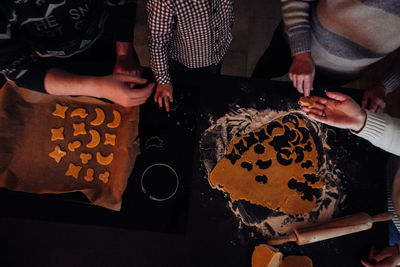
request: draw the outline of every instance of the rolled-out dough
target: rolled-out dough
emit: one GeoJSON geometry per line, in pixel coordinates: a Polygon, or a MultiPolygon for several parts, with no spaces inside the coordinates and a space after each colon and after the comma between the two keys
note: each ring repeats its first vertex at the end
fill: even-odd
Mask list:
{"type": "Polygon", "coordinates": [[[279,267],[282,261],[282,253],[279,252],[279,250],[264,244],[257,245],[254,249],[252,256],[252,267],[279,267]]]}
{"type": "Polygon", "coordinates": [[[288,256],[284,258],[282,264],[281,263],[280,267],[313,267],[312,261],[309,257],[305,256],[288,256]]]}

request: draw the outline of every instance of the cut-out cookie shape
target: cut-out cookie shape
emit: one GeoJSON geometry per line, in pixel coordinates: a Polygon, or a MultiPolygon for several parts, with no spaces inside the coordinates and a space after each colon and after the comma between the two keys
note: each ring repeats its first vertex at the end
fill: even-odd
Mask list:
{"type": "Polygon", "coordinates": [[[97,146],[100,142],[100,135],[98,131],[94,130],[89,130],[89,132],[91,136],[91,141],[85,146],[89,148],[93,148],[97,146]]]}
{"type": "Polygon", "coordinates": [[[94,126],[98,126],[102,124],[103,123],[105,119],[105,115],[104,111],[100,108],[95,108],[96,116],[96,118],[92,121],[89,123],[94,126]]]}
{"type": "Polygon", "coordinates": [[[78,108],[74,109],[71,113],[71,117],[75,117],[86,118],[88,116],[88,112],[87,114],[86,109],[82,108],[78,108]]]}
{"type": "Polygon", "coordinates": [[[104,156],[99,152],[96,153],[96,158],[98,163],[105,166],[110,164],[112,162],[113,158],[113,153],[111,153],[107,156],[104,156]]]}
{"type": "Polygon", "coordinates": [[[105,140],[104,145],[110,145],[115,146],[116,139],[116,135],[114,134],[105,133],[105,140]]]}
{"type": "Polygon", "coordinates": [[[303,97],[305,96],[301,97],[300,96],[299,103],[302,106],[306,106],[310,108],[312,108],[315,104],[315,100],[313,98],[309,97],[303,97]]]}
{"type": "Polygon", "coordinates": [[[60,127],[62,128],[55,129],[51,129],[52,136],[51,137],[51,141],[62,140],[64,140],[64,136],[63,131],[64,131],[64,127],[60,127]]]}
{"type": "Polygon", "coordinates": [[[81,152],[80,157],[82,164],[87,164],[92,158],[92,154],[88,153],[82,153],[81,152]]]}
{"type": "Polygon", "coordinates": [[[65,112],[66,112],[68,108],[69,107],[58,104],[56,104],[56,108],[53,112],[52,114],[53,116],[57,116],[61,118],[65,119],[65,112]]]}
{"type": "Polygon", "coordinates": [[[121,115],[118,110],[113,110],[114,120],[111,122],[107,124],[107,127],[111,128],[115,128],[119,126],[121,119],[121,115]]]}
{"type": "Polygon", "coordinates": [[[312,261],[309,257],[305,256],[288,256],[284,258],[282,264],[279,266],[284,267],[313,267],[312,261]]]}
{"type": "Polygon", "coordinates": [[[103,183],[107,183],[109,182],[110,172],[107,171],[103,173],[98,175],[99,181],[100,179],[103,183]]]}
{"type": "Polygon", "coordinates": [[[82,121],[82,123],[73,124],[73,130],[74,128],[73,136],[83,135],[87,134],[85,127],[85,125],[82,121]]]}
{"type": "Polygon", "coordinates": [[[83,167],[75,165],[72,163],[70,163],[68,169],[65,174],[67,176],[71,176],[75,178],[76,180],[79,176],[79,174],[82,168],[83,167]]]}
{"type": "Polygon", "coordinates": [[[84,180],[88,182],[90,182],[94,180],[94,169],[90,168],[88,168],[86,174],[86,176],[84,176],[84,180]]]}
{"type": "Polygon", "coordinates": [[[60,147],[60,146],[57,145],[52,152],[49,153],[49,156],[53,158],[58,164],[61,160],[66,154],[66,152],[62,151],[60,147]]]}
{"type": "Polygon", "coordinates": [[[298,113],[290,113],[271,122],[243,136],[234,138],[229,145],[226,154],[217,164],[212,171],[209,178],[210,184],[215,188],[227,192],[232,200],[246,200],[253,204],[263,206],[273,210],[277,210],[294,216],[298,214],[311,212],[322,193],[322,189],[325,185],[324,181],[317,176],[318,164],[318,155],[315,141],[302,115],[298,113]]]}
{"type": "Polygon", "coordinates": [[[77,141],[72,142],[68,144],[68,148],[70,151],[74,151],[81,146],[81,142],[77,140],[77,141]]]}
{"type": "Polygon", "coordinates": [[[254,249],[252,256],[252,267],[279,267],[282,262],[282,253],[278,250],[270,246],[263,244],[257,245],[254,249]]]}

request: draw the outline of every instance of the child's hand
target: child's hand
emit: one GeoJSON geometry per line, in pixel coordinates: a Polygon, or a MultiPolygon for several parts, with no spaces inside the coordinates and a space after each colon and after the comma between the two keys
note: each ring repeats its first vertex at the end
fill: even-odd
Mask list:
{"type": "Polygon", "coordinates": [[[163,105],[163,100],[164,102],[167,113],[170,110],[169,105],[170,102],[173,102],[173,88],[171,83],[167,83],[169,84],[158,84],[156,90],[154,98],[154,101],[159,104],[159,108],[161,108],[163,105]]]}

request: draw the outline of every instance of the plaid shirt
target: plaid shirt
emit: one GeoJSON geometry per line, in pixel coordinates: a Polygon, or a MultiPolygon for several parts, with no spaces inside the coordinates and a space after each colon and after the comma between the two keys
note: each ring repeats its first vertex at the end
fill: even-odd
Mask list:
{"type": "Polygon", "coordinates": [[[190,68],[199,68],[208,66],[219,63],[226,52],[232,39],[231,27],[234,21],[233,0],[148,0],[147,4],[148,18],[148,22],[150,30],[150,63],[158,84],[166,84],[170,82],[170,77],[168,65],[169,57],[177,61],[190,68]]]}

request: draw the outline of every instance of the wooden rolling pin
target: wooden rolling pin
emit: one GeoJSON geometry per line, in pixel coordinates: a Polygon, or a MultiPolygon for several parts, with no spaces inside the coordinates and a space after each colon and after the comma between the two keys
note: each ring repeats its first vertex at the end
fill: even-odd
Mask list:
{"type": "Polygon", "coordinates": [[[391,220],[394,216],[391,212],[386,212],[372,217],[365,213],[359,213],[339,218],[337,218],[325,223],[316,224],[316,225],[299,229],[294,229],[294,231],[286,236],[268,240],[267,243],[271,245],[279,245],[288,242],[295,242],[299,245],[307,244],[341,236],[366,230],[370,229],[374,222],[381,222],[391,220]]]}

